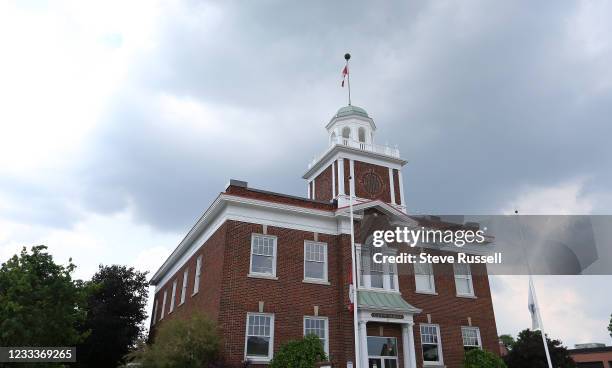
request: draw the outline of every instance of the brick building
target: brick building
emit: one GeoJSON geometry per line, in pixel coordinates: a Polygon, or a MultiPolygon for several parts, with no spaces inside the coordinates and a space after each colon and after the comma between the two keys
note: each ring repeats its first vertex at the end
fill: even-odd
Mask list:
{"type": "MultiPolygon", "coordinates": [[[[167,319],[184,317],[196,310],[203,311],[217,322],[222,338],[222,355],[229,365],[238,366],[247,359],[257,366],[265,366],[281,344],[309,333],[318,334],[335,367],[461,367],[465,349],[477,348],[498,352],[499,348],[487,273],[484,265],[468,265],[437,264],[426,267],[406,264],[376,264],[370,261],[373,252],[365,235],[365,220],[368,216],[384,220],[390,224],[412,226],[421,225],[414,217],[407,214],[403,186],[402,168],[407,162],[400,157],[398,149],[374,144],[375,124],[364,109],[349,105],[340,109],[326,126],[329,136],[329,148],[311,163],[303,177],[307,182],[308,198],[303,198],[251,188],[244,182],[233,180],[206,211],[152,278],[151,283],[156,286],[151,325],[152,332],[167,319]],[[358,267],[357,328],[359,351],[355,357],[354,321],[349,294],[352,263],[349,193],[354,193],[355,256],[358,267]]],[[[430,251],[441,254],[455,251],[451,246],[430,251]]],[[[387,247],[391,254],[398,251],[387,247]]]]}

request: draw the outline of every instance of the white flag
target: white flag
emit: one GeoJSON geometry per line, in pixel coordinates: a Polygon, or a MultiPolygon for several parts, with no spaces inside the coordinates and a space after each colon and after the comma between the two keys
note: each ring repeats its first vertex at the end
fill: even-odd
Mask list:
{"type": "Polygon", "coordinates": [[[539,318],[539,313],[535,293],[534,286],[530,275],[529,282],[528,308],[531,315],[532,323],[532,330],[536,330],[541,329],[539,318]]]}

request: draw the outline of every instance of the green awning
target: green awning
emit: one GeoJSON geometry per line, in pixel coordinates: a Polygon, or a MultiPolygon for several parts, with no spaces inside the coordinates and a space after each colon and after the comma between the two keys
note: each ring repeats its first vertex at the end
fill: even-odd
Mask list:
{"type": "Polygon", "coordinates": [[[374,291],[366,291],[362,290],[358,292],[358,308],[363,308],[375,310],[394,311],[398,312],[419,313],[421,310],[411,305],[404,300],[399,293],[382,292],[374,291]]]}

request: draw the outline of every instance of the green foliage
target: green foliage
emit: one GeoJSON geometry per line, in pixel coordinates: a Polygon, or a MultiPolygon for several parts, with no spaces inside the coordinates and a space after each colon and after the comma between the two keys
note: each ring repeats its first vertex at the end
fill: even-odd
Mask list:
{"type": "Polygon", "coordinates": [[[220,343],[216,326],[210,319],[201,314],[194,314],[190,319],[186,320],[175,317],[162,323],[156,332],[155,341],[150,347],[143,346],[135,352],[129,355],[128,360],[140,363],[142,368],[195,368],[206,367],[217,360],[220,343]]]}
{"type": "Polygon", "coordinates": [[[465,354],[464,365],[465,368],[506,368],[506,365],[500,357],[491,352],[483,350],[478,349],[474,349],[469,351],[465,354]]]}
{"type": "Polygon", "coordinates": [[[100,266],[98,271],[92,278],[87,299],[87,318],[79,329],[92,332],[84,342],[77,347],[79,357],[77,366],[84,367],[114,367],[120,364],[122,359],[134,345],[143,332],[142,322],[147,318],[146,307],[148,291],[148,284],[145,273],[137,271],[130,267],[114,265],[110,266],[100,266]]]}
{"type": "Polygon", "coordinates": [[[504,335],[500,335],[499,338],[502,342],[506,349],[511,350],[513,345],[515,342],[515,340],[511,335],[507,334],[502,334],[504,335]]]}
{"type": "Polygon", "coordinates": [[[320,340],[316,335],[308,335],[302,339],[291,341],[280,347],[279,351],[275,353],[274,357],[270,363],[269,368],[313,368],[316,362],[325,361],[327,358],[320,340]]]}
{"type": "MultiPolygon", "coordinates": [[[[532,331],[527,329],[520,332],[517,339],[508,355],[503,358],[509,368],[522,368],[526,367],[535,368],[548,368],[542,337],[540,331],[532,331]]],[[[556,368],[576,368],[575,364],[571,358],[566,347],[562,346],[561,340],[553,340],[546,338],[553,366],[556,368]]]]}
{"type": "Polygon", "coordinates": [[[66,266],[56,264],[46,250],[46,246],[41,245],[32,247],[29,253],[24,246],[19,256],[15,255],[0,266],[0,346],[74,346],[86,337],[88,331],[80,331],[75,327],[84,320],[86,313],[84,309],[86,290],[82,282],[72,280],[71,274],[76,267],[71,262],[66,266]]]}

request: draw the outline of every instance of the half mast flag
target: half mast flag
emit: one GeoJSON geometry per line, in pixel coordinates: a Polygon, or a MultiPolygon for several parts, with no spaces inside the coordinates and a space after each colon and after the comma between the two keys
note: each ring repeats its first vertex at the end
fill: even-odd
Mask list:
{"type": "Polygon", "coordinates": [[[343,68],[342,73],[343,80],[342,78],[341,86],[344,87],[345,81],[347,76],[349,72],[348,69],[348,65],[347,65],[343,68]]]}
{"type": "Polygon", "coordinates": [[[529,282],[528,308],[530,313],[532,322],[532,329],[533,331],[541,329],[539,314],[535,292],[533,282],[530,275],[529,282]]]}

